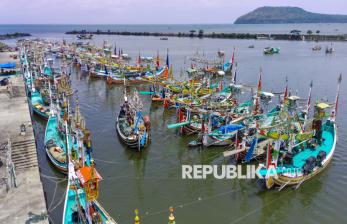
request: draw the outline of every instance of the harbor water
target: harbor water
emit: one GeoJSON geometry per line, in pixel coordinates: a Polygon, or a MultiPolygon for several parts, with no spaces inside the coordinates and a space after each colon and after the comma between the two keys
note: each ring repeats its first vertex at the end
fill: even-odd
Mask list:
{"type": "MultiPolygon", "coordinates": [[[[339,108],[337,116],[338,128],[338,140],[334,158],[329,166],[317,176],[301,185],[298,189],[287,188],[279,192],[274,191],[260,192],[254,180],[218,180],[210,177],[205,180],[181,180],[181,164],[209,164],[216,165],[229,163],[222,153],[227,148],[188,149],[187,144],[196,136],[182,136],[175,130],[166,128],[167,124],[176,122],[175,110],[164,110],[162,105],[152,105],[149,97],[145,95],[141,96],[144,106],[144,113],[150,115],[152,134],[150,146],[141,152],[136,152],[126,149],[117,137],[115,127],[115,117],[123,100],[123,86],[108,86],[105,80],[92,79],[73,68],[71,72],[72,84],[77,93],[82,113],[86,119],[87,127],[91,129],[96,166],[103,178],[100,188],[99,200],[108,212],[120,223],[133,223],[134,209],[139,208],[142,223],[160,224],[167,221],[169,207],[174,206],[177,223],[207,224],[258,223],[347,223],[346,191],[347,183],[346,165],[347,161],[347,121],[346,117],[347,109],[347,43],[341,42],[332,43],[336,51],[332,54],[326,55],[323,49],[331,43],[325,42],[319,43],[323,50],[313,52],[311,48],[317,43],[300,41],[240,40],[169,38],[166,42],[156,37],[117,36],[94,36],[90,42],[100,46],[105,39],[110,44],[115,44],[134,59],[140,54],[144,56],[155,56],[158,49],[164,64],[168,48],[171,62],[174,68],[174,75],[179,79],[187,76],[180,77],[180,68],[184,70],[190,66],[189,57],[197,51],[213,59],[219,49],[226,52],[226,58],[230,58],[235,46],[235,58],[238,64],[237,83],[256,85],[260,67],[263,72],[263,89],[267,91],[284,92],[286,76],[291,94],[307,98],[310,81],[313,80],[313,102],[319,96],[321,100],[333,102],[335,98],[338,75],[343,72],[339,108]],[[263,49],[268,46],[279,47],[281,53],[269,56],[263,55],[263,49]],[[254,44],[254,48],[247,47],[254,44]]],[[[34,128],[38,139],[39,161],[42,173],[51,178],[43,178],[50,218],[52,223],[61,223],[66,181],[63,181],[64,176],[55,171],[46,157],[43,145],[45,122],[34,115],[34,128]]],[[[76,37],[63,34],[65,30],[58,28],[54,31],[36,32],[35,37],[73,41],[76,37]]],[[[148,91],[148,84],[130,87],[148,91]]],[[[0,33],[6,32],[5,26],[0,26],[0,33]]],[[[25,27],[15,31],[24,31],[31,28],[25,27]]]]}

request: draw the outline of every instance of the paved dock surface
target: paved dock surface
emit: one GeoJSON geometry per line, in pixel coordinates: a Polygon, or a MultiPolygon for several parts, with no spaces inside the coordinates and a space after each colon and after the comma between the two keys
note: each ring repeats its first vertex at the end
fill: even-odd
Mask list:
{"type": "Polygon", "coordinates": [[[0,168],[0,223],[48,223],[46,205],[42,183],[40,178],[35,140],[30,115],[29,108],[25,94],[24,83],[22,77],[10,77],[11,87],[6,87],[0,86],[0,143],[7,142],[9,138],[11,142],[11,159],[15,166],[16,179],[18,187],[12,187],[8,190],[3,180],[4,176],[8,173],[6,169],[6,162],[4,161],[4,155],[0,155],[3,164],[0,168]],[[21,136],[21,125],[25,124],[25,134],[21,136]]]}

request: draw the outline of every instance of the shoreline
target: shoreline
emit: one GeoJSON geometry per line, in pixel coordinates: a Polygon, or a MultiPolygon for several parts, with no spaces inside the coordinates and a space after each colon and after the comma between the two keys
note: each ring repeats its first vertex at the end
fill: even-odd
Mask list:
{"type": "Polygon", "coordinates": [[[109,30],[105,31],[99,30],[94,31],[78,30],[66,31],[65,34],[72,35],[88,34],[97,35],[111,35],[134,36],[143,36],[166,37],[174,37],[197,38],[228,39],[243,39],[266,40],[278,40],[301,41],[347,41],[347,35],[332,35],[310,34],[267,34],[261,33],[257,34],[243,33],[214,33],[216,32],[205,34],[204,35],[203,30],[198,31],[194,30],[194,32],[186,33],[182,32],[174,33],[150,32],[140,32],[118,31],[113,31],[109,30]]]}

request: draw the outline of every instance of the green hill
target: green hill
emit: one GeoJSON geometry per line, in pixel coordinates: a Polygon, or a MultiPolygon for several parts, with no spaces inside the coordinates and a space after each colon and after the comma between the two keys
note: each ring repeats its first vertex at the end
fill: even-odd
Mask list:
{"type": "Polygon", "coordinates": [[[347,15],[336,15],[324,14],[308,12],[301,8],[297,7],[271,7],[265,6],[255,9],[255,10],[240,17],[233,23],[238,24],[270,24],[293,23],[347,23],[347,15]]]}

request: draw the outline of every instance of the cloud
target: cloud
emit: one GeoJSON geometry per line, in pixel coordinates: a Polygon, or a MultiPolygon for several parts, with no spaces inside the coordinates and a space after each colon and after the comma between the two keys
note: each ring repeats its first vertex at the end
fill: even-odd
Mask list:
{"type": "Polygon", "coordinates": [[[242,1],[228,0],[29,0],[0,0],[0,7],[2,10],[0,14],[0,23],[5,24],[24,24],[28,23],[45,24],[74,24],[78,23],[87,24],[98,24],[157,23],[161,24],[170,23],[232,23],[237,17],[250,11],[260,6],[268,5],[285,6],[289,5],[302,7],[308,10],[319,12],[332,13],[342,13],[347,11],[347,5],[344,0],[332,0],[319,3],[314,0],[246,0],[242,1]]]}

